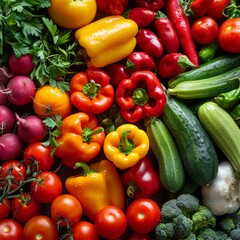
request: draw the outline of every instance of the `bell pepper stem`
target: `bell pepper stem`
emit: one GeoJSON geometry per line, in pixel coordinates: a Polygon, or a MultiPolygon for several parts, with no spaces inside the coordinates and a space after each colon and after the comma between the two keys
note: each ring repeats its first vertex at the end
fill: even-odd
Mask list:
{"type": "Polygon", "coordinates": [[[136,105],[144,106],[148,101],[149,98],[147,92],[144,88],[137,88],[134,90],[133,97],[132,95],[133,100],[136,105]]]}
{"type": "Polygon", "coordinates": [[[134,147],[134,145],[132,141],[128,139],[127,134],[128,136],[128,133],[132,131],[129,130],[124,130],[126,131],[123,131],[121,138],[120,144],[119,147],[120,151],[125,154],[128,154],[133,151],[134,147]]]}
{"type": "Polygon", "coordinates": [[[91,169],[89,165],[83,162],[78,162],[74,165],[74,169],[81,168],[82,168],[83,172],[82,173],[83,176],[86,176],[91,173],[96,172],[92,169],[91,169]]]}
{"type": "Polygon", "coordinates": [[[127,191],[127,195],[131,198],[133,198],[135,193],[139,192],[139,187],[134,183],[130,183],[128,186],[127,191]]]}
{"type": "Polygon", "coordinates": [[[103,129],[105,128],[101,128],[103,127],[93,130],[88,127],[85,127],[82,132],[83,142],[89,143],[90,141],[91,143],[92,137],[92,136],[105,130],[103,129]]]}
{"type": "Polygon", "coordinates": [[[100,88],[101,88],[101,85],[96,83],[94,80],[90,80],[89,83],[86,84],[83,88],[83,93],[88,96],[88,97],[93,98],[97,96],[100,88]]]}

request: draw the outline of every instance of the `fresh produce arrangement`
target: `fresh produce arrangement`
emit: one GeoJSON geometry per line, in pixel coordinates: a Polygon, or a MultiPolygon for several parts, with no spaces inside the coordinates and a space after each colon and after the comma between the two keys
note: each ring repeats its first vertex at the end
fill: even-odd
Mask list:
{"type": "Polygon", "coordinates": [[[240,15],[240,0],[85,0],[81,1],[59,0],[2,0],[0,4],[0,240],[8,240],[99,240],[112,239],[145,240],[240,240],[240,15]]]}

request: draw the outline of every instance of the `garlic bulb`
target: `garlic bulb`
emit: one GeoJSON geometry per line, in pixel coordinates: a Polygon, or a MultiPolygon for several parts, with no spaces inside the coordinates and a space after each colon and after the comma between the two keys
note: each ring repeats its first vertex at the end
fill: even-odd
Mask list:
{"type": "Polygon", "coordinates": [[[213,182],[212,182],[206,186],[201,186],[201,191],[203,199],[202,200],[203,204],[211,210],[213,214],[218,215],[228,214],[236,212],[240,206],[240,181],[238,181],[236,177],[233,169],[231,164],[228,161],[224,161],[219,164],[218,168],[218,172],[216,177],[213,182]]]}

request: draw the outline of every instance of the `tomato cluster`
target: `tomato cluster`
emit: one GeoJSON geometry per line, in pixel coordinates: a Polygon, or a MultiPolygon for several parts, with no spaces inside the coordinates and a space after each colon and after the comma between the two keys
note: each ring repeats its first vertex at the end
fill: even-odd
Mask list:
{"type": "MultiPolygon", "coordinates": [[[[5,66],[9,72],[4,72],[4,77],[0,77],[0,105],[8,106],[10,113],[2,107],[0,119],[0,176],[0,239],[23,240],[34,239],[51,240],[60,239],[117,239],[148,240],[153,238],[153,231],[161,219],[161,205],[166,198],[170,198],[172,193],[166,192],[158,181],[154,182],[158,192],[150,195],[138,194],[125,194],[125,210],[110,204],[98,212],[94,221],[86,216],[83,206],[77,197],[68,192],[64,183],[67,178],[80,173],[74,167],[66,164],[74,160],[78,153],[86,162],[90,161],[94,163],[106,158],[102,148],[105,135],[114,130],[123,123],[128,122],[117,103],[115,97],[116,90],[123,81],[137,75],[136,72],[144,71],[152,72],[159,77],[163,83],[180,73],[198,65],[191,53],[197,53],[202,48],[216,43],[219,51],[224,51],[230,53],[240,53],[240,18],[231,11],[224,11],[230,0],[213,0],[202,16],[184,16],[183,20],[189,23],[182,33],[187,33],[189,38],[181,38],[177,30],[175,15],[170,9],[172,18],[166,14],[171,7],[169,1],[157,0],[140,0],[130,1],[124,0],[110,1],[106,0],[102,1],[85,0],[80,3],[67,0],[51,0],[52,6],[46,10],[52,20],[62,28],[77,29],[91,23],[94,19],[102,16],[123,15],[137,23],[139,30],[136,36],[136,49],[125,58],[101,68],[95,68],[84,63],[76,75],[72,75],[68,91],[63,91],[57,87],[56,82],[44,84],[35,83],[34,91],[31,96],[27,98],[26,103],[15,99],[14,91],[8,92],[7,85],[11,78],[18,76],[29,78],[34,66],[30,53],[17,58],[15,54],[11,54],[5,66]],[[20,124],[14,117],[25,115],[36,115],[42,121],[38,124],[45,124],[47,129],[36,141],[32,141],[32,137],[16,135],[17,144],[11,145],[11,141],[5,141],[2,145],[4,133],[15,133],[20,124]],[[83,112],[79,119],[62,125],[62,120],[79,111],[83,112]],[[81,153],[74,151],[61,162],[61,157],[64,151],[68,152],[79,147],[80,141],[84,142],[81,153]],[[73,143],[68,138],[71,132],[72,138],[81,135],[84,129],[90,134],[73,143]],[[93,105],[93,98],[101,86],[101,94],[93,105]],[[65,137],[62,131],[66,132],[65,145],[62,150],[60,146],[63,142],[58,139],[65,137]],[[3,121],[5,114],[11,115],[12,123],[3,121]],[[85,144],[92,142],[100,144],[87,149],[85,144]],[[190,37],[195,49],[192,49],[187,41],[190,37]],[[89,154],[91,149],[97,156],[89,154]],[[91,131],[98,131],[94,137],[91,131]],[[66,4],[66,11],[61,5],[66,4]],[[82,14],[79,18],[79,9],[82,14]],[[18,151],[12,151],[16,147],[18,151]],[[81,97],[86,94],[86,98],[81,97]]],[[[25,98],[26,91],[19,92],[26,82],[26,78],[21,84],[14,87],[15,91],[20,94],[19,100],[25,98]]],[[[132,119],[133,123],[143,129],[143,122],[132,119]]],[[[118,168],[117,172],[121,178],[127,170],[118,168]]],[[[123,104],[129,104],[129,89],[123,104]]],[[[139,80],[141,87],[147,83],[139,80]]],[[[207,60],[202,58],[200,64],[207,60]]],[[[29,130],[25,125],[24,132],[29,130]]],[[[126,111],[131,109],[127,106],[126,111]]]]}

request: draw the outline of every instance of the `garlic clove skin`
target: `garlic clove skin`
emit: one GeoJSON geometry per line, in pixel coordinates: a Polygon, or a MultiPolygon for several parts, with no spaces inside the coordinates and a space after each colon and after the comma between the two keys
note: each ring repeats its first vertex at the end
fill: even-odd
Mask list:
{"type": "Polygon", "coordinates": [[[205,186],[201,186],[202,200],[203,204],[207,207],[216,215],[230,214],[236,212],[240,206],[240,182],[236,178],[234,171],[231,165],[228,161],[224,161],[219,164],[218,171],[217,175],[213,182],[205,186]]]}

